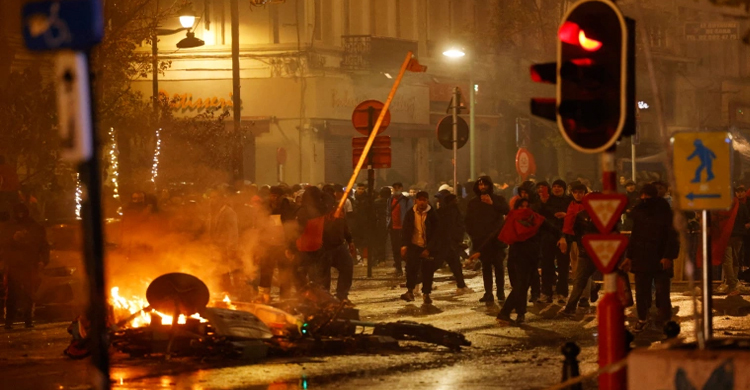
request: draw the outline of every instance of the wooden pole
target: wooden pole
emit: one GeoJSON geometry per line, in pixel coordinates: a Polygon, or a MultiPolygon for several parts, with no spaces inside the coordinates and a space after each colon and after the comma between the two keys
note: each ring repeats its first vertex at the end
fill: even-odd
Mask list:
{"type": "Polygon", "coordinates": [[[409,50],[402,65],[399,73],[395,80],[394,84],[372,130],[363,151],[345,190],[344,194],[339,202],[339,203],[335,213],[336,218],[341,216],[341,211],[352,188],[365,162],[367,161],[369,152],[376,136],[388,110],[403,77],[407,69],[409,63],[412,58],[413,53],[409,50]]]}

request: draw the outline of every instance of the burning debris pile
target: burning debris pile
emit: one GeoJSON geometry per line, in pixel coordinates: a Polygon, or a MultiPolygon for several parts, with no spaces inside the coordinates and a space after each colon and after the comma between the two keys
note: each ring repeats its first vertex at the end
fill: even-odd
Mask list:
{"type": "Polygon", "coordinates": [[[182,273],[170,273],[158,277],[148,287],[145,300],[137,297],[129,299],[121,296],[117,287],[112,289],[110,299],[113,317],[121,319],[112,325],[111,345],[116,350],[134,357],[147,356],[187,356],[208,357],[212,356],[257,359],[272,356],[355,353],[399,348],[398,340],[413,340],[444,346],[456,351],[472,344],[461,334],[413,322],[376,323],[360,321],[358,311],[337,300],[324,291],[312,287],[303,292],[299,300],[282,302],[278,307],[261,304],[231,301],[227,295],[220,299],[211,300],[209,290],[201,280],[191,275],[182,273]]]}

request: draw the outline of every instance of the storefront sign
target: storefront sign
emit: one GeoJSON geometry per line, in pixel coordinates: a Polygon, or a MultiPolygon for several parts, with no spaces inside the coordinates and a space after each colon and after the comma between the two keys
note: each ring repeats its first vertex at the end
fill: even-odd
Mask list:
{"type": "Polygon", "coordinates": [[[190,111],[200,111],[208,109],[218,109],[223,110],[233,108],[232,92],[228,93],[228,98],[220,98],[216,96],[200,97],[194,99],[193,94],[192,93],[174,94],[170,96],[168,92],[160,89],[160,94],[168,96],[170,101],[170,106],[173,110],[190,111]]]}

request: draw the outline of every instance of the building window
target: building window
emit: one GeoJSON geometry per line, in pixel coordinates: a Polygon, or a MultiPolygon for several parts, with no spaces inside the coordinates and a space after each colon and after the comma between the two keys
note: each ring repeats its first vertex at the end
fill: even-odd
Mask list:
{"type": "Polygon", "coordinates": [[[322,0],[314,0],[315,7],[314,8],[315,12],[314,19],[313,33],[314,39],[318,41],[322,40],[322,0]]]}

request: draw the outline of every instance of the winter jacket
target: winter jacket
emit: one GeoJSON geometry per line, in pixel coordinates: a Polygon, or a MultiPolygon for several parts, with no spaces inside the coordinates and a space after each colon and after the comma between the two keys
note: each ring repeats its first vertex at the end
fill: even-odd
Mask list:
{"type": "Polygon", "coordinates": [[[388,200],[387,212],[388,212],[387,218],[387,222],[388,228],[392,228],[393,224],[392,217],[394,198],[398,199],[397,203],[400,205],[400,211],[402,227],[407,212],[412,208],[414,204],[411,198],[400,193],[391,196],[388,200]]]}
{"type": "MultiPolygon", "coordinates": [[[[587,234],[599,234],[598,230],[592,221],[590,216],[588,214],[584,209],[576,214],[573,224],[573,230],[574,234],[564,234],[569,247],[572,242],[576,242],[580,254],[583,255],[588,256],[582,242],[583,236],[587,234]]],[[[572,204],[576,200],[573,200],[572,204]]]]}
{"type": "Polygon", "coordinates": [[[381,198],[377,198],[374,202],[374,206],[375,226],[377,231],[383,231],[387,229],[388,219],[388,199],[381,198]]]}
{"type": "MultiPolygon", "coordinates": [[[[428,206],[426,213],[425,225],[426,241],[425,248],[430,252],[430,256],[434,256],[438,249],[437,231],[438,229],[438,218],[436,210],[428,206]]],[[[409,246],[413,245],[412,240],[415,228],[415,210],[416,206],[415,206],[408,210],[405,217],[401,234],[402,238],[402,246],[409,246]]]]}
{"type": "Polygon", "coordinates": [[[732,237],[744,237],[747,235],[748,229],[745,228],[745,224],[750,223],[750,211],[748,211],[748,206],[744,203],[740,202],[737,214],[733,228],[732,233],[732,237]]]}
{"type": "Polygon", "coordinates": [[[436,235],[437,237],[437,247],[440,252],[451,253],[456,254],[460,245],[463,241],[465,230],[464,221],[458,206],[455,202],[450,204],[443,203],[437,211],[437,215],[440,222],[437,227],[436,235]]]}
{"type": "Polygon", "coordinates": [[[627,251],[627,258],[632,260],[631,273],[655,273],[663,270],[660,262],[662,258],[673,259],[677,258],[679,254],[679,242],[677,233],[672,224],[672,211],[667,201],[662,198],[650,198],[641,200],[631,212],[631,217],[633,221],[633,227],[627,251]]]}
{"type": "Polygon", "coordinates": [[[475,250],[479,248],[488,242],[495,239],[499,233],[504,217],[510,210],[509,206],[504,197],[493,194],[493,186],[489,177],[485,176],[476,181],[473,189],[476,196],[468,203],[465,219],[466,230],[472,241],[475,250]],[[492,205],[482,202],[479,187],[479,181],[490,182],[488,193],[492,200],[492,205]]]}
{"type": "Polygon", "coordinates": [[[560,230],[563,228],[564,218],[559,218],[555,217],[555,213],[561,212],[566,213],[569,205],[573,198],[565,195],[557,196],[551,194],[547,202],[541,204],[540,214],[544,216],[547,220],[560,230]]]}
{"type": "Polygon", "coordinates": [[[323,249],[326,250],[337,249],[343,242],[352,243],[352,235],[349,229],[346,218],[342,217],[336,218],[332,213],[326,216],[324,225],[323,236],[323,249]]]}

